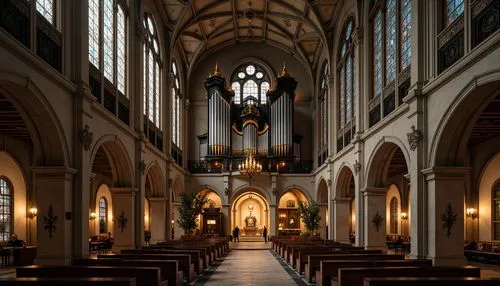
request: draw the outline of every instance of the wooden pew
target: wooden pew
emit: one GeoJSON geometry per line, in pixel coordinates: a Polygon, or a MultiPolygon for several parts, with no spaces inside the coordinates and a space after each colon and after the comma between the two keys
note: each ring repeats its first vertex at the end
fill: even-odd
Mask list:
{"type": "Polygon", "coordinates": [[[424,259],[408,259],[406,260],[324,260],[320,262],[320,268],[318,272],[317,270],[315,275],[316,281],[316,285],[320,285],[323,286],[327,285],[331,285],[331,280],[336,280],[338,273],[338,269],[343,268],[370,267],[392,267],[403,266],[432,267],[432,260],[424,259]]]}
{"type": "Polygon", "coordinates": [[[334,285],[339,286],[363,286],[363,278],[376,277],[473,277],[480,278],[480,268],[476,267],[372,267],[374,268],[366,267],[361,267],[357,268],[342,268],[338,269],[338,278],[334,285]]]}
{"type": "Polygon", "coordinates": [[[293,265],[292,266],[292,267],[296,267],[297,260],[300,256],[300,253],[304,251],[315,251],[320,253],[323,252],[330,252],[353,251],[367,251],[362,247],[344,246],[340,246],[325,244],[321,244],[323,245],[311,246],[307,246],[291,247],[290,250],[289,264],[293,265]]]}
{"type": "MultiPolygon", "coordinates": [[[[146,254],[108,254],[98,255],[98,259],[104,258],[102,259],[117,258],[127,260],[176,260],[178,263],[178,270],[182,271],[188,283],[192,282],[194,279],[194,264],[191,263],[191,256],[188,254],[146,254]]],[[[171,278],[167,280],[172,281],[171,278]]]]}
{"type": "Polygon", "coordinates": [[[211,262],[209,253],[205,247],[197,247],[185,245],[165,245],[161,244],[163,245],[144,246],[143,249],[152,249],[159,250],[168,249],[189,250],[196,250],[200,252],[201,260],[202,258],[203,265],[202,269],[208,268],[210,266],[211,262]]]}
{"type": "Polygon", "coordinates": [[[442,277],[437,278],[433,277],[391,277],[387,278],[364,278],[364,286],[402,286],[400,285],[409,286],[496,286],[500,285],[500,279],[498,278],[485,279],[477,278],[464,278],[442,277]]]}
{"type": "MultiPolygon", "coordinates": [[[[299,274],[305,273],[305,267],[308,263],[309,257],[311,255],[318,255],[341,254],[383,254],[382,250],[378,250],[372,249],[373,250],[355,249],[357,248],[351,249],[346,248],[344,249],[335,249],[330,251],[312,250],[303,250],[299,252],[298,257],[295,264],[296,269],[299,274]]],[[[319,268],[319,263],[318,266],[319,268]]]]}
{"type": "Polygon", "coordinates": [[[27,277],[50,278],[72,278],[105,277],[128,277],[135,278],[137,285],[146,286],[168,286],[167,280],[162,282],[160,268],[156,267],[128,267],[122,266],[118,267],[100,266],[77,266],[37,265],[31,265],[33,266],[20,267],[16,269],[16,277],[20,278],[27,277]]]}
{"type": "Polygon", "coordinates": [[[0,277],[0,285],[7,286],[69,286],[67,285],[76,286],[136,286],[136,278],[99,278],[95,277],[89,278],[8,278],[0,277]]]}
{"type": "Polygon", "coordinates": [[[308,258],[307,264],[305,264],[304,269],[306,280],[310,283],[312,283],[312,279],[320,268],[321,261],[326,260],[405,260],[405,255],[401,254],[366,254],[360,253],[358,254],[323,254],[309,255],[308,258]]]}
{"type": "Polygon", "coordinates": [[[190,255],[191,259],[191,263],[194,265],[194,269],[195,273],[200,274],[203,270],[203,262],[200,257],[200,250],[192,250],[184,249],[186,250],[178,249],[126,249],[119,252],[122,254],[186,254],[190,255]]]}
{"type": "Polygon", "coordinates": [[[85,266],[100,266],[123,267],[158,267],[160,270],[160,279],[163,281],[169,281],[169,285],[175,285],[180,286],[183,282],[183,273],[179,270],[178,266],[178,262],[175,260],[163,260],[145,259],[141,260],[121,259],[112,259],[108,258],[102,259],[72,259],[72,265],[85,266]]]}

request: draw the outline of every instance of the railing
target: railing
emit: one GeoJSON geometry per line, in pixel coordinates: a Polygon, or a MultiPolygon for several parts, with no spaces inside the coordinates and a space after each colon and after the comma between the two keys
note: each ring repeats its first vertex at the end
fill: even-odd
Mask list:
{"type": "MultiPolygon", "coordinates": [[[[232,158],[234,159],[229,159],[225,162],[211,162],[200,160],[192,160],[188,161],[188,168],[191,173],[196,174],[222,173],[223,171],[227,172],[231,171],[236,173],[238,170],[238,165],[245,159],[241,158],[232,158]]],[[[275,162],[269,158],[256,158],[262,165],[262,172],[275,172],[287,174],[287,173],[302,174],[308,174],[312,172],[313,168],[313,161],[295,161],[291,163],[280,164],[275,162]]]]}

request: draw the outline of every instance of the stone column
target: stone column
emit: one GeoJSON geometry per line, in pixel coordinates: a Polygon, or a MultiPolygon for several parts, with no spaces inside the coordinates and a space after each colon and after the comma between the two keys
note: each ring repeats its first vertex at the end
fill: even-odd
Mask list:
{"type": "Polygon", "coordinates": [[[225,204],[222,209],[223,213],[223,222],[222,227],[223,233],[227,235],[230,234],[231,234],[231,205],[227,204],[225,204]]]}
{"type": "Polygon", "coordinates": [[[270,220],[269,231],[268,235],[270,236],[273,235],[278,235],[278,230],[277,217],[278,213],[277,208],[279,207],[275,204],[271,204],[270,206],[269,204],[270,210],[270,220]]]}
{"type": "Polygon", "coordinates": [[[154,198],[149,198],[150,208],[150,219],[151,243],[153,244],[159,242],[165,241],[167,233],[167,225],[171,225],[166,220],[166,204],[167,200],[163,197],[157,197],[159,198],[152,197],[154,198]]]}
{"type": "Polygon", "coordinates": [[[378,249],[387,250],[386,241],[386,198],[387,188],[381,188],[369,187],[362,190],[363,203],[364,209],[364,241],[366,249],[378,249]],[[373,222],[376,218],[379,218],[379,226],[377,230],[373,222]]]}
{"type": "Polygon", "coordinates": [[[333,208],[334,216],[333,227],[334,235],[333,237],[334,241],[344,243],[350,243],[349,238],[349,223],[351,211],[350,210],[350,199],[346,198],[340,198],[333,201],[333,208]]]}
{"type": "Polygon", "coordinates": [[[432,259],[435,266],[461,266],[465,264],[463,249],[464,221],[464,199],[466,182],[466,176],[470,172],[470,168],[458,167],[434,167],[422,171],[426,179],[427,187],[427,204],[428,232],[427,237],[428,247],[427,258],[432,259]]]}
{"type": "Polygon", "coordinates": [[[114,241],[113,249],[118,250],[130,248],[135,248],[135,238],[136,240],[135,231],[135,198],[137,189],[133,188],[110,188],[113,202],[113,210],[114,232],[112,234],[114,241]]]}
{"type": "Polygon", "coordinates": [[[319,232],[322,239],[327,239],[327,212],[328,208],[327,204],[320,204],[319,207],[320,211],[319,212],[320,218],[321,216],[319,232]]]}
{"type": "Polygon", "coordinates": [[[38,218],[36,218],[36,240],[38,245],[37,254],[35,261],[36,264],[69,264],[73,255],[72,242],[72,193],[73,177],[77,172],[76,170],[64,167],[34,167],[30,169],[33,175],[33,182],[35,193],[35,199],[38,210],[38,218]],[[45,222],[47,218],[50,222],[45,222]]]}

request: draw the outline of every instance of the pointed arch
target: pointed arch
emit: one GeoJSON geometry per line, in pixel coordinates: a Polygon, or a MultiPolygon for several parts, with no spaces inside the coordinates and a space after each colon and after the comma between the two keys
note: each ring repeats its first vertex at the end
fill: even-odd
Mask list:
{"type": "Polygon", "coordinates": [[[162,170],[157,161],[155,161],[150,163],[146,169],[146,197],[166,197],[165,181],[162,170]]]}

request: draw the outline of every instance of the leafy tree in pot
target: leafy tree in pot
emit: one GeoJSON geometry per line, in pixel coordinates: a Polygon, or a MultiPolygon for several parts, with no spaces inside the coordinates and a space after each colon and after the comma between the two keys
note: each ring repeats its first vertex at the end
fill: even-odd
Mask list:
{"type": "Polygon", "coordinates": [[[177,222],[184,231],[185,235],[191,235],[196,227],[197,226],[198,216],[201,212],[204,206],[208,200],[199,194],[197,195],[193,192],[185,192],[181,193],[180,200],[181,198],[181,203],[178,209],[179,219],[178,217],[177,222]]]}
{"type": "Polygon", "coordinates": [[[311,233],[316,234],[316,232],[320,227],[320,222],[321,218],[319,213],[320,209],[318,205],[317,205],[315,201],[313,201],[309,204],[303,202],[299,200],[298,201],[298,210],[300,217],[304,223],[305,226],[307,230],[311,233]]]}

